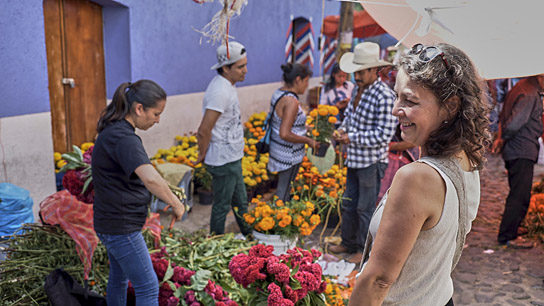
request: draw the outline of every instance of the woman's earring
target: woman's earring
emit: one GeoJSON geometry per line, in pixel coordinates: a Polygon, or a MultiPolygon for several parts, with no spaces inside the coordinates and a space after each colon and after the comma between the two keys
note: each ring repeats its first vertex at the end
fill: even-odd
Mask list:
{"type": "Polygon", "coordinates": [[[443,123],[446,124],[448,123],[448,120],[444,120],[443,123]]]}

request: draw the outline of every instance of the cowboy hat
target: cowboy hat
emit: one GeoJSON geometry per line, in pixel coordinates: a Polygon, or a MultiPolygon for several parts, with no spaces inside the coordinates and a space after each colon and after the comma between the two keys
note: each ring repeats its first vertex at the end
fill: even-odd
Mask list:
{"type": "Polygon", "coordinates": [[[227,48],[225,44],[219,46],[216,51],[217,60],[218,62],[209,69],[214,70],[224,66],[232,64],[245,57],[246,57],[245,47],[241,44],[237,42],[231,41],[233,42],[228,42],[228,53],[227,48]]]}
{"type": "Polygon", "coordinates": [[[392,63],[385,61],[379,59],[380,49],[378,44],[371,42],[363,42],[356,45],[353,52],[346,52],[341,58],[340,62],[340,66],[341,70],[347,73],[351,73],[362,70],[370,68],[386,66],[392,65],[392,63]]]}

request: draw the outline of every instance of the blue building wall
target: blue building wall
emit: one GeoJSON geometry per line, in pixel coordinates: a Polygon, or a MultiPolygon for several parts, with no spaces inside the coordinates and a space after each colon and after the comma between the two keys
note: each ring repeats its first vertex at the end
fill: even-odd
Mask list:
{"type": "Polygon", "coordinates": [[[46,112],[50,110],[45,42],[43,9],[41,0],[1,0],[0,5],[0,118],[33,113],[46,112]]]}
{"type": "MultiPolygon", "coordinates": [[[[174,95],[204,91],[209,81],[217,73],[209,69],[215,62],[215,50],[218,45],[212,45],[193,29],[202,29],[222,7],[218,1],[201,5],[188,0],[165,0],[159,1],[137,0],[94,0],[103,7],[104,25],[104,44],[107,97],[111,98],[115,89],[121,82],[138,80],[144,78],[153,79],[163,86],[169,95],[174,95]]],[[[35,113],[50,111],[42,0],[1,0],[0,10],[0,118],[35,113]]],[[[244,86],[281,81],[280,65],[284,62],[285,37],[291,18],[303,17],[312,21],[315,34],[314,76],[319,75],[319,53],[317,49],[317,39],[321,26],[321,1],[311,0],[250,0],[241,15],[231,19],[230,34],[238,41],[245,45],[248,53],[248,74],[245,81],[237,86],[244,86]]],[[[325,15],[338,14],[341,2],[325,1],[325,15]]]]}

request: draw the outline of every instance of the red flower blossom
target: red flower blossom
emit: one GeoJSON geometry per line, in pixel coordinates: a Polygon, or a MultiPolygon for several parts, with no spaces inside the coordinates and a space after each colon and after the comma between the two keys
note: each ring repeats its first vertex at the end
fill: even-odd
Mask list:
{"type": "Polygon", "coordinates": [[[172,277],[171,280],[175,283],[177,283],[185,285],[190,285],[191,279],[190,281],[191,276],[195,274],[195,272],[193,271],[188,270],[178,266],[174,268],[174,272],[172,277]]]}
{"type": "Polygon", "coordinates": [[[285,299],[282,292],[280,287],[276,284],[274,283],[270,283],[267,288],[269,292],[268,298],[267,299],[268,305],[273,306],[294,306],[294,304],[291,300],[287,299],[285,299]]]}
{"type": "Polygon", "coordinates": [[[267,261],[267,269],[268,273],[274,275],[276,280],[281,283],[287,284],[289,283],[290,275],[290,270],[288,266],[283,263],[280,263],[278,258],[276,257],[270,257],[267,261]]]}
{"type": "Polygon", "coordinates": [[[276,306],[287,305],[294,305],[307,295],[312,294],[314,298],[322,298],[315,295],[323,292],[326,287],[326,283],[322,281],[322,268],[314,262],[322,254],[316,250],[309,251],[298,248],[288,250],[286,254],[278,256],[271,254],[271,248],[260,245],[256,245],[249,250],[249,255],[241,254],[235,255],[229,264],[229,268],[236,282],[241,284],[255,294],[258,292],[263,292],[268,293],[267,300],[268,305],[276,306]],[[296,269],[298,271],[292,276],[300,285],[301,289],[293,290],[289,284],[291,280],[291,272],[296,269]]]}
{"type": "Polygon", "coordinates": [[[156,274],[159,280],[162,281],[164,278],[164,276],[168,267],[168,261],[164,259],[162,259],[154,262],[153,261],[153,266],[156,274]]]}
{"type": "Polygon", "coordinates": [[[65,189],[66,189],[74,196],[80,201],[90,204],[94,203],[94,189],[91,181],[89,185],[84,194],[82,194],[83,188],[85,183],[84,176],[79,170],[67,170],[63,177],[62,184],[65,189]]]}

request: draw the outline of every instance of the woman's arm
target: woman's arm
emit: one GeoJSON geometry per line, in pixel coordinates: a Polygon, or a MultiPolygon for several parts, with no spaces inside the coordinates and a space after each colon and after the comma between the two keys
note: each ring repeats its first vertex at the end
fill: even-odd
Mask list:
{"type": "Polygon", "coordinates": [[[315,148],[317,142],[309,137],[297,135],[291,132],[292,127],[297,115],[299,107],[298,101],[291,97],[286,96],[281,99],[276,103],[282,103],[280,106],[280,112],[278,112],[282,120],[281,125],[279,131],[279,137],[288,142],[295,143],[303,143],[307,144],[311,147],[315,148]]]}
{"type": "Polygon", "coordinates": [[[418,163],[412,163],[399,169],[393,180],[369,260],[357,281],[350,299],[349,306],[372,305],[381,305],[391,287],[398,277],[416,241],[420,231],[432,228],[440,218],[444,203],[446,189],[445,184],[438,172],[426,164],[418,163]]]}
{"type": "Polygon", "coordinates": [[[389,143],[389,151],[402,151],[413,148],[415,145],[405,141],[396,141],[398,142],[393,141],[389,143]]]}
{"type": "Polygon", "coordinates": [[[153,194],[166,203],[171,206],[176,216],[176,220],[180,220],[183,215],[185,211],[184,205],[180,202],[178,198],[174,195],[168,186],[167,182],[164,179],[156,170],[151,164],[143,164],[136,168],[135,172],[138,176],[143,182],[146,188],[153,194]]]}

